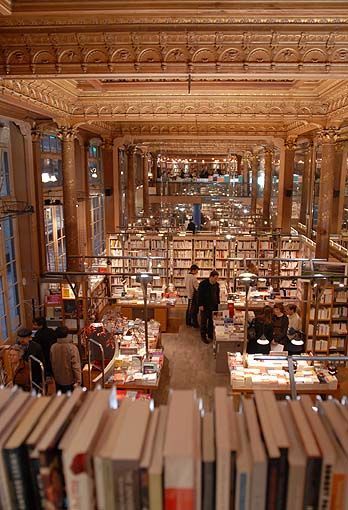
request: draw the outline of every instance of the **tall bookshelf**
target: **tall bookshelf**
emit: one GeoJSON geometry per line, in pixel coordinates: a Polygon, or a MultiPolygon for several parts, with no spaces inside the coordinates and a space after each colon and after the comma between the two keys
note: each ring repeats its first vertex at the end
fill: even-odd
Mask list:
{"type": "Polygon", "coordinates": [[[185,296],[185,277],[192,263],[197,263],[194,258],[193,245],[193,240],[191,236],[174,236],[173,239],[172,244],[170,261],[171,271],[171,279],[180,296],[185,296]]]}

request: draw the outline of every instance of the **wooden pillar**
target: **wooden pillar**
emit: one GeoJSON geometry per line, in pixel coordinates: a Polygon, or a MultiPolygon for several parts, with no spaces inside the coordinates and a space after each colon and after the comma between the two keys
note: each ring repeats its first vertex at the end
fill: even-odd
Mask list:
{"type": "Polygon", "coordinates": [[[66,242],[67,271],[74,271],[78,270],[79,264],[77,259],[70,259],[71,256],[79,255],[78,229],[77,212],[77,193],[75,171],[75,146],[74,142],[75,132],[74,128],[67,126],[60,127],[60,134],[62,142],[62,162],[63,184],[63,201],[64,223],[66,242]]]}
{"type": "Polygon", "coordinates": [[[345,195],[345,180],[344,178],[342,187],[342,174],[343,172],[345,177],[346,162],[343,161],[344,145],[341,141],[335,145],[335,157],[334,176],[333,199],[333,203],[331,219],[330,224],[330,234],[338,234],[341,232],[343,217],[343,209],[341,212],[339,209],[341,195],[345,195]]]}
{"type": "Polygon", "coordinates": [[[306,225],[306,233],[309,238],[312,238],[313,223],[314,205],[315,180],[317,161],[317,148],[318,142],[313,140],[311,147],[311,153],[310,172],[308,180],[309,184],[308,198],[307,202],[306,225]]]}
{"type": "Polygon", "coordinates": [[[40,147],[41,133],[37,128],[32,128],[31,132],[32,140],[33,167],[34,171],[35,197],[35,203],[36,223],[38,231],[38,249],[40,273],[46,272],[47,268],[46,251],[45,230],[44,211],[43,194],[41,174],[41,145],[40,147]]]}
{"type": "Polygon", "coordinates": [[[251,201],[251,215],[256,215],[257,211],[257,184],[259,159],[257,154],[253,154],[252,159],[252,180],[251,201]]]}
{"type": "Polygon", "coordinates": [[[264,181],[263,206],[263,222],[265,227],[270,227],[270,205],[271,199],[272,177],[272,159],[273,153],[271,149],[266,149],[265,152],[264,172],[265,176],[264,181]]]}
{"type": "Polygon", "coordinates": [[[135,223],[135,167],[134,169],[135,163],[135,155],[134,148],[135,147],[131,146],[127,148],[127,198],[128,220],[128,225],[135,223]]]}
{"type": "Polygon", "coordinates": [[[115,210],[116,202],[115,204],[114,185],[114,172],[113,149],[113,145],[112,140],[104,140],[102,147],[102,158],[104,178],[105,196],[105,227],[106,233],[116,233],[115,214],[115,210]]]}
{"type": "Polygon", "coordinates": [[[91,211],[90,188],[90,182],[88,161],[90,141],[86,141],[83,145],[82,164],[84,175],[84,191],[86,199],[85,200],[85,210],[84,208],[85,215],[86,243],[87,251],[87,255],[92,255],[93,253],[92,233],[91,226],[91,211]]]}
{"type": "Polygon", "coordinates": [[[280,176],[279,183],[278,200],[279,198],[278,212],[281,216],[280,221],[280,225],[282,233],[290,234],[291,228],[292,205],[293,185],[294,159],[295,154],[296,144],[295,139],[289,139],[285,141],[284,150],[284,172],[283,176],[280,176]]]}
{"type": "Polygon", "coordinates": [[[149,215],[149,188],[148,171],[149,163],[148,158],[148,154],[142,154],[143,176],[143,206],[144,213],[143,215],[146,219],[149,215]]]}
{"type": "Polygon", "coordinates": [[[119,139],[115,139],[113,147],[113,191],[114,213],[114,218],[115,232],[121,225],[124,225],[123,220],[121,223],[121,219],[124,215],[124,208],[121,209],[122,200],[121,177],[121,170],[123,173],[124,169],[121,169],[120,162],[120,151],[124,146],[124,141],[119,139]]]}
{"type": "Polygon", "coordinates": [[[299,222],[305,226],[307,223],[307,210],[308,202],[310,198],[310,186],[311,168],[312,154],[313,142],[309,142],[311,143],[305,148],[304,155],[304,162],[303,166],[302,179],[301,200],[299,222]]]}
{"type": "Polygon", "coordinates": [[[328,260],[329,256],[329,245],[330,223],[330,218],[332,214],[334,181],[334,174],[333,170],[335,163],[335,142],[337,135],[337,130],[333,128],[323,129],[319,135],[319,139],[322,145],[322,160],[320,176],[319,202],[318,213],[317,233],[316,238],[316,250],[315,254],[316,258],[320,258],[328,260]]]}

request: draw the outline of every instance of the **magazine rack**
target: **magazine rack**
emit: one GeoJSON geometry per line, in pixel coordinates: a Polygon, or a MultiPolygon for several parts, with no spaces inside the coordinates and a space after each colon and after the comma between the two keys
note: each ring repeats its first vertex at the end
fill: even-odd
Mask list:
{"type": "Polygon", "coordinates": [[[30,384],[31,392],[34,388],[39,394],[40,393],[44,396],[46,392],[45,381],[45,372],[43,363],[37,358],[33,355],[29,355],[29,370],[30,384]],[[36,383],[33,379],[32,372],[32,364],[33,362],[39,365],[41,373],[41,380],[42,384],[41,385],[36,383]]]}

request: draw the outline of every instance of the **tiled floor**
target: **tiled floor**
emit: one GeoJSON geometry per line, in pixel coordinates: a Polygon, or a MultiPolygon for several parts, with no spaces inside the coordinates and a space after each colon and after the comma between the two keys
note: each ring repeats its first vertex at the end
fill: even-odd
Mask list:
{"type": "Polygon", "coordinates": [[[229,387],[229,378],[228,374],[215,374],[215,360],[213,354],[212,344],[205,344],[201,341],[199,330],[182,326],[181,327],[178,334],[162,334],[162,344],[164,348],[165,360],[165,364],[162,371],[159,390],[154,395],[155,405],[166,404],[170,388],[177,389],[196,389],[198,397],[202,398],[206,410],[211,408],[214,387],[219,386],[225,386],[229,387]]]}

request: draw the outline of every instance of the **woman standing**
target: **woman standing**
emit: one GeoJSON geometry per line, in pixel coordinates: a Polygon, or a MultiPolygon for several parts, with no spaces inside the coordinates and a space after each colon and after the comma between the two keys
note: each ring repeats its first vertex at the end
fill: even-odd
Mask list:
{"type": "Polygon", "coordinates": [[[273,308],[273,341],[279,343],[285,346],[288,340],[287,335],[288,328],[289,326],[289,322],[287,317],[285,313],[284,307],[282,303],[276,303],[273,308]]]}

